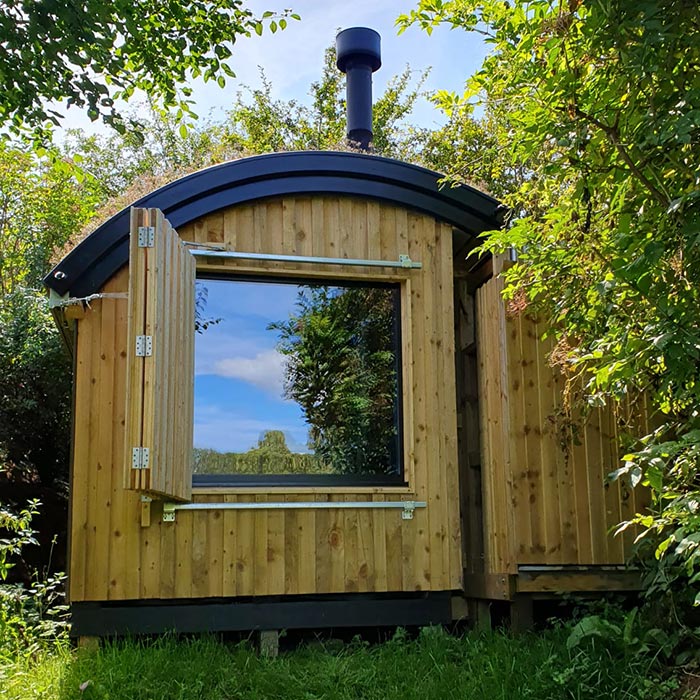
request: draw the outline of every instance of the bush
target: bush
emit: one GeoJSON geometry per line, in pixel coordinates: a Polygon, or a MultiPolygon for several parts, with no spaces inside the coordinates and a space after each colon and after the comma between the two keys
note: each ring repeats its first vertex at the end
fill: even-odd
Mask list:
{"type": "Polygon", "coordinates": [[[43,650],[51,649],[67,640],[68,620],[68,609],[64,602],[63,584],[66,576],[61,573],[51,575],[34,571],[31,586],[27,587],[20,583],[6,584],[11,568],[16,564],[11,559],[19,559],[25,546],[35,544],[35,531],[31,529],[32,518],[38,514],[39,501],[32,501],[20,513],[15,513],[5,506],[0,505],[0,533],[7,534],[0,541],[0,668],[21,658],[33,657],[43,650]]]}

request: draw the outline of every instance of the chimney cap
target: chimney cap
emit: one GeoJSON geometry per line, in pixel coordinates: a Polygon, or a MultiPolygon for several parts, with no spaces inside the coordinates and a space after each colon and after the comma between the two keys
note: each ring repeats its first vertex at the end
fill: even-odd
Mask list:
{"type": "Polygon", "coordinates": [[[339,32],[336,37],[336,45],[337,65],[338,69],[345,73],[349,62],[353,60],[358,60],[367,64],[371,67],[372,72],[376,71],[381,65],[380,35],[373,29],[362,27],[352,27],[339,32]]]}

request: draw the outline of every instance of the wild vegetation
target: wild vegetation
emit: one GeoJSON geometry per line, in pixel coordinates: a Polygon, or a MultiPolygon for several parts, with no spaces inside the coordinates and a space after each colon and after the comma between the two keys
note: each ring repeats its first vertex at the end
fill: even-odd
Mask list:
{"type": "MultiPolygon", "coordinates": [[[[432,133],[403,126],[418,92],[405,72],[376,103],[376,152],[430,165],[454,179],[486,187],[510,206],[510,225],[486,238],[483,250],[500,252],[513,247],[521,262],[508,270],[508,293],[515,311],[527,307],[547,317],[559,342],[554,357],[574,381],[583,383],[590,406],[643,392],[655,408],[654,431],[630,447],[615,477],[647,484],[654,497],[652,510],[636,517],[647,550],[649,606],[626,614],[607,610],[570,627],[516,640],[498,634],[452,639],[430,629],[413,641],[401,635],[380,648],[356,644],[340,652],[306,649],[273,662],[256,658],[246,647],[225,647],[210,640],[115,643],[98,653],[68,654],[61,621],[51,625],[43,602],[53,598],[56,582],[27,578],[26,587],[3,587],[0,601],[0,697],[269,697],[284,689],[287,697],[473,697],[668,698],[674,689],[658,676],[660,665],[697,663],[698,622],[692,604],[700,602],[699,362],[700,344],[700,176],[697,156],[700,133],[700,25],[695,0],[423,0],[399,25],[417,23],[429,31],[438,21],[485,36],[493,50],[462,96],[439,93],[435,100],[450,117],[447,126],[432,133]]],[[[191,107],[176,85],[187,75],[225,81],[227,52],[219,38],[263,27],[237,0],[202,4],[142,2],[60,6],[49,16],[44,5],[10,2],[0,7],[0,121],[6,130],[45,137],[47,98],[64,98],[125,133],[93,138],[74,132],[60,157],[47,158],[21,142],[0,142],[0,475],[4,498],[17,483],[59,491],[67,470],[67,425],[70,367],[44,301],[40,278],[74,232],[123,205],[175,175],[231,157],[274,150],[338,147],[343,133],[342,85],[328,53],[322,77],[312,88],[312,107],[274,100],[269,83],[238,98],[225,122],[182,130],[178,121],[191,107]],[[114,94],[130,95],[144,87],[158,105],[177,105],[173,117],[155,111],[138,134],[123,129],[132,118],[114,112],[114,94]],[[182,62],[181,46],[153,40],[167,18],[191,33],[190,55],[182,62]],[[148,14],[154,21],[137,34],[134,18],[148,14]],[[66,75],[68,64],[86,69],[66,75]]],[[[24,508],[16,491],[16,508],[1,511],[0,574],[4,580],[22,545],[31,545],[33,506],[24,508]]]]}
{"type": "Polygon", "coordinates": [[[653,507],[633,520],[642,530],[641,543],[651,548],[645,561],[653,564],[648,584],[652,596],[671,596],[669,624],[679,624],[677,613],[700,603],[700,416],[698,412],[700,384],[700,173],[697,154],[700,143],[700,27],[696,2],[689,0],[569,0],[561,2],[550,0],[422,0],[417,9],[399,19],[401,28],[415,22],[429,32],[438,22],[483,36],[492,48],[480,71],[468,79],[465,95],[438,94],[436,100],[451,117],[453,126],[468,129],[475,104],[484,106],[490,137],[492,163],[487,166],[457,142],[445,172],[456,178],[504,175],[507,188],[500,193],[512,212],[508,227],[487,236],[482,250],[500,252],[514,248],[520,261],[507,272],[507,294],[517,309],[526,306],[547,318],[558,343],[553,359],[567,372],[571,382],[583,383],[588,406],[644,393],[654,408],[653,432],[628,445],[628,452],[614,476],[647,485],[653,495],[653,507]]]}
{"type": "Polygon", "coordinates": [[[627,654],[614,641],[588,638],[567,645],[572,630],[563,628],[513,638],[500,632],[451,636],[439,628],[425,628],[415,638],[400,629],[383,644],[371,646],[357,639],[345,646],[337,640],[319,641],[282,654],[278,659],[260,658],[247,643],[225,645],[211,638],[183,640],[167,637],[154,642],[121,641],[108,643],[99,652],[61,653],[32,663],[25,660],[4,677],[0,690],[2,700],[20,700],[29,696],[57,700],[80,697],[89,700],[147,700],[247,698],[256,699],[285,697],[298,700],[367,698],[385,700],[465,697],[475,699],[589,700],[634,698],[638,700],[668,700],[678,684],[650,670],[649,658],[627,654]]]}
{"type": "Polygon", "coordinates": [[[100,119],[122,133],[139,123],[134,119],[125,119],[116,106],[116,100],[128,101],[138,91],[144,91],[153,105],[163,109],[176,108],[180,116],[191,113],[190,90],[185,86],[186,80],[202,76],[205,81],[216,80],[223,88],[227,77],[235,76],[229,64],[232,53],[230,46],[241,35],[261,34],[265,25],[272,32],[286,28],[287,18],[299,18],[287,11],[279,15],[266,11],[257,16],[239,0],[226,0],[162,3],[151,0],[118,0],[108,3],[90,0],[79,3],[28,3],[17,0],[8,0],[0,6],[0,74],[3,88],[0,94],[0,124],[16,134],[31,133],[45,144],[51,126],[60,124],[64,114],[50,106],[50,101],[63,102],[65,106],[84,109],[92,121],[100,119]]]}

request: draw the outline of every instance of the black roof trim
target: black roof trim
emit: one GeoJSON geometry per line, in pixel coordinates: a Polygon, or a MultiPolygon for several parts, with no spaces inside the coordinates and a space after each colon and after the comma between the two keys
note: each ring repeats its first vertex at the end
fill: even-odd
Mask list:
{"type": "MultiPolygon", "coordinates": [[[[502,222],[501,206],[497,200],[473,188],[462,185],[456,187],[440,186],[441,174],[399,161],[359,153],[310,151],[277,153],[232,161],[191,174],[167,185],[134,202],[134,206],[160,209],[176,228],[221,209],[265,198],[304,194],[342,194],[386,201],[430,214],[471,235],[499,227],[502,222]]],[[[72,296],[83,297],[99,291],[109,278],[128,261],[129,209],[126,208],[104,223],[72,250],[44,279],[44,284],[61,295],[70,292],[72,296]]]]}

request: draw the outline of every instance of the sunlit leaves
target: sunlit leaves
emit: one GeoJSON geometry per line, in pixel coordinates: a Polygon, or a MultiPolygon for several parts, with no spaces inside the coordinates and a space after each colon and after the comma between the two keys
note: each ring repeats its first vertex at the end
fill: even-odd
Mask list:
{"type": "Polygon", "coordinates": [[[123,132],[130,123],[115,108],[114,99],[128,100],[138,91],[144,91],[153,103],[163,108],[179,107],[183,114],[191,114],[191,107],[181,87],[187,80],[203,76],[205,80],[217,80],[233,73],[225,61],[230,58],[236,37],[262,33],[266,25],[274,32],[285,27],[288,18],[299,18],[286,10],[279,15],[266,11],[260,19],[239,0],[192,0],[188,2],[153,0],[89,0],[79,3],[30,3],[10,0],[0,5],[0,77],[3,89],[0,93],[0,125],[14,132],[34,131],[44,135],[47,125],[60,123],[60,115],[46,106],[49,99],[84,109],[93,121],[99,119],[123,132]]]}
{"type": "MultiPolygon", "coordinates": [[[[427,29],[441,22],[486,34],[492,50],[479,71],[468,79],[462,104],[482,101],[497,148],[492,159],[519,173],[501,193],[514,215],[511,227],[491,235],[484,248],[497,252],[515,246],[521,263],[508,270],[508,292],[522,296],[549,316],[554,332],[568,341],[567,367],[578,376],[586,376],[591,400],[623,399],[641,390],[663,417],[616,474],[647,483],[655,497],[655,515],[638,523],[660,536],[658,556],[684,562],[690,572],[700,570],[695,534],[700,530],[700,518],[688,505],[699,501],[700,483],[700,172],[697,156],[700,149],[700,28],[695,1],[553,0],[423,0],[417,9],[398,21],[402,28],[413,22],[427,29]]],[[[459,100],[443,94],[439,98],[449,115],[459,114],[459,100]]],[[[451,171],[458,177],[468,171],[464,163],[451,171]]]]}

